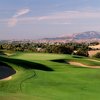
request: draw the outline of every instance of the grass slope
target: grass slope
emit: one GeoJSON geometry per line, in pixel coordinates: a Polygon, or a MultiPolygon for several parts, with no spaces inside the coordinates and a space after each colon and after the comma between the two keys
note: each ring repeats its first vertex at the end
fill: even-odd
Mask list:
{"type": "Polygon", "coordinates": [[[68,64],[68,61],[74,61],[81,62],[85,64],[92,65],[90,66],[96,65],[100,66],[100,63],[98,62],[93,61],[89,61],[88,58],[83,57],[79,57],[67,55],[51,54],[31,53],[16,53],[16,54],[10,57],[5,57],[1,56],[0,58],[0,62],[1,61],[7,64],[16,70],[16,73],[11,80],[5,81],[0,81],[0,100],[29,100],[27,99],[34,100],[81,100],[79,99],[86,100],[99,100],[100,98],[100,94],[99,96],[100,90],[100,69],[94,69],[78,67],[73,66],[68,64]]]}

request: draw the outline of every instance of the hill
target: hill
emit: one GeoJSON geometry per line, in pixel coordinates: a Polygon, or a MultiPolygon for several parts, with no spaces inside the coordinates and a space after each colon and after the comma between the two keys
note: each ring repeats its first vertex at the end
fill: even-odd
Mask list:
{"type": "Polygon", "coordinates": [[[42,42],[91,42],[96,41],[100,42],[100,32],[92,31],[85,31],[87,32],[76,33],[69,35],[67,35],[59,37],[59,36],[55,38],[46,38],[39,40],[42,42]]]}
{"type": "Polygon", "coordinates": [[[92,31],[86,31],[88,32],[77,33],[72,35],[72,38],[75,39],[100,39],[100,32],[92,31]]]}

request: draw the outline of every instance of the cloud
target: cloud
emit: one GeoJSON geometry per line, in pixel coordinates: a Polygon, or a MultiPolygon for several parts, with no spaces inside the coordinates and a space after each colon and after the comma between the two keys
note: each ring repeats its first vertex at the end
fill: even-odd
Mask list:
{"type": "Polygon", "coordinates": [[[52,23],[50,24],[59,25],[68,25],[73,23],[63,22],[55,22],[57,23],[52,23]]]}
{"type": "Polygon", "coordinates": [[[28,9],[21,9],[23,10],[19,10],[8,22],[8,26],[12,27],[16,25],[18,21],[22,22],[23,23],[31,23],[35,24],[33,23],[42,24],[58,24],[67,25],[75,23],[81,23],[85,21],[85,23],[88,19],[88,21],[91,20],[93,21],[91,22],[98,20],[100,20],[100,11],[91,10],[89,11],[77,11],[79,10],[75,11],[68,11],[56,12],[48,15],[31,17],[19,17],[30,12],[30,10],[28,9]]]}
{"type": "Polygon", "coordinates": [[[15,26],[16,25],[18,21],[17,18],[11,18],[8,22],[8,26],[11,27],[15,26]]]}
{"type": "Polygon", "coordinates": [[[100,12],[98,11],[64,11],[62,12],[56,12],[48,15],[31,17],[26,17],[18,18],[18,22],[19,21],[23,23],[31,23],[35,24],[33,23],[42,24],[59,24],[66,25],[78,23],[83,23],[85,21],[86,22],[92,20],[92,23],[94,20],[94,23],[97,19],[100,20],[100,12]]]}
{"type": "Polygon", "coordinates": [[[30,12],[30,9],[22,9],[18,11],[17,11],[15,15],[14,14],[10,20],[9,18],[8,25],[10,27],[12,27],[16,25],[18,21],[18,17],[19,17],[26,14],[30,12]]]}
{"type": "Polygon", "coordinates": [[[57,20],[68,19],[83,19],[96,18],[100,18],[100,12],[90,11],[81,11],[83,12],[79,11],[66,11],[62,12],[56,13],[46,16],[41,16],[36,19],[41,20],[52,20],[59,19],[57,20]]]}
{"type": "Polygon", "coordinates": [[[29,11],[30,13],[30,9],[22,9],[18,11],[13,17],[16,18],[23,15],[28,13],[29,11]]]}

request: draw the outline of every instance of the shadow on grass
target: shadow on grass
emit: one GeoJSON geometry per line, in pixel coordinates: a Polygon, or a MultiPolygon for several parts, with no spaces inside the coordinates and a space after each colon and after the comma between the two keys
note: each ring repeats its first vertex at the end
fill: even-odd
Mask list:
{"type": "Polygon", "coordinates": [[[71,66],[69,67],[74,68],[84,68],[82,69],[87,68],[89,67],[86,67],[78,66],[74,65],[70,65],[69,60],[70,61],[69,59],[59,59],[55,60],[50,60],[54,62],[66,64],[66,66],[69,65],[71,66]]]}
{"type": "Polygon", "coordinates": [[[14,64],[18,66],[20,66],[26,69],[34,69],[46,71],[52,71],[54,70],[44,65],[37,63],[24,60],[14,59],[1,56],[0,55],[0,60],[4,62],[6,62],[14,64]]]}
{"type": "Polygon", "coordinates": [[[80,56],[74,55],[71,57],[76,58],[81,58],[82,59],[84,57],[80,56]]]}
{"type": "Polygon", "coordinates": [[[61,63],[68,64],[67,60],[63,59],[55,59],[57,60],[52,60],[50,61],[61,63]]]}
{"type": "Polygon", "coordinates": [[[1,51],[0,50],[0,55],[5,55],[7,55],[3,53],[5,52],[1,51]]]}
{"type": "Polygon", "coordinates": [[[11,67],[4,63],[0,62],[0,79],[3,79],[8,77],[16,73],[16,71],[11,67]]]}

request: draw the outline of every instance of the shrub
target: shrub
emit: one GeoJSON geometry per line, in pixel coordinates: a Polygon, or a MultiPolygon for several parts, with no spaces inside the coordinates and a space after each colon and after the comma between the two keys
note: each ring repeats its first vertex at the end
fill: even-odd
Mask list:
{"type": "Polygon", "coordinates": [[[100,58],[100,52],[99,52],[95,54],[94,57],[99,58],[100,58]]]}
{"type": "Polygon", "coordinates": [[[84,50],[80,49],[74,54],[76,55],[88,57],[89,55],[87,50],[84,50]]]}

